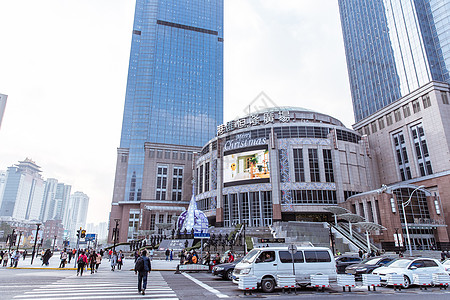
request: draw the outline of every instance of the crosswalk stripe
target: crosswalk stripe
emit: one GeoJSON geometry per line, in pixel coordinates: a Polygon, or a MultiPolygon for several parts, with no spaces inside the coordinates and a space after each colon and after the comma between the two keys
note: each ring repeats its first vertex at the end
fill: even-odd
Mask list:
{"type": "Polygon", "coordinates": [[[121,277],[114,277],[105,279],[105,277],[99,278],[72,276],[67,277],[47,285],[36,287],[32,290],[28,291],[21,295],[16,295],[14,298],[18,300],[46,300],[65,299],[69,300],[88,299],[119,299],[148,298],[156,300],[173,300],[178,299],[177,295],[170,287],[159,272],[155,271],[150,273],[148,277],[148,282],[146,291],[146,295],[139,294],[137,290],[137,277],[126,276],[127,272],[123,274],[125,278],[121,277]],[[111,281],[106,280],[111,279],[111,281]]]}

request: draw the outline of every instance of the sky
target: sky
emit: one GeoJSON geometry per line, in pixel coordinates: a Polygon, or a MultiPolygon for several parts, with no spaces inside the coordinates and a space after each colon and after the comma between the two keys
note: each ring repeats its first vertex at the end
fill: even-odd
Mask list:
{"type": "MultiPolygon", "coordinates": [[[[112,198],[117,150],[119,145],[134,13],[135,0],[23,0],[19,1],[0,1],[0,93],[9,95],[0,132],[0,171],[28,157],[40,165],[44,179],[55,178],[66,184],[72,185],[72,192],[81,191],[90,197],[87,223],[107,222],[112,198]]],[[[354,121],[337,0],[331,0],[305,0],[225,0],[224,31],[224,122],[242,115],[262,91],[276,106],[298,106],[318,111],[337,118],[350,128],[354,121]]]]}

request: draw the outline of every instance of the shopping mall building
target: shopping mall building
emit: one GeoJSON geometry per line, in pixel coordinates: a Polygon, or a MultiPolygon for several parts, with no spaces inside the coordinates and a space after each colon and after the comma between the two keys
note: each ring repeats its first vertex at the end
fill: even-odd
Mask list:
{"type": "Polygon", "coordinates": [[[278,107],[258,111],[240,119],[231,121],[218,127],[217,137],[211,140],[203,148],[195,163],[196,197],[198,208],[204,211],[212,225],[228,227],[242,222],[250,226],[267,226],[277,221],[331,221],[331,214],[324,210],[325,207],[342,203],[350,196],[379,186],[378,178],[373,176],[375,165],[367,143],[358,132],[347,128],[338,120],[328,115],[297,107],[278,107]]]}

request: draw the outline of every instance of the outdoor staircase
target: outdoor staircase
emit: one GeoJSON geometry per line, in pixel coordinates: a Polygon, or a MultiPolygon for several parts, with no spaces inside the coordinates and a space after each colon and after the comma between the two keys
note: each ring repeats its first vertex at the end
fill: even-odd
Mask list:
{"type": "MultiPolygon", "coordinates": [[[[367,240],[365,235],[359,233],[353,228],[351,236],[350,233],[350,229],[347,223],[339,222],[337,226],[335,224],[329,223],[331,225],[334,236],[340,237],[353,246],[352,249],[357,251],[361,250],[368,253],[368,249],[367,240]]],[[[371,250],[376,251],[381,251],[380,247],[377,246],[372,243],[370,243],[371,250]]]]}

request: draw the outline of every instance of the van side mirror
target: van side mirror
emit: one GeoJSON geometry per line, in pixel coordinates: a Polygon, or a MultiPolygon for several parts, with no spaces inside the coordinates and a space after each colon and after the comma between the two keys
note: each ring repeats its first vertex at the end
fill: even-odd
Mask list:
{"type": "Polygon", "coordinates": [[[258,257],[255,261],[255,263],[261,263],[262,262],[260,258],[258,257]]]}

